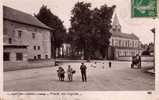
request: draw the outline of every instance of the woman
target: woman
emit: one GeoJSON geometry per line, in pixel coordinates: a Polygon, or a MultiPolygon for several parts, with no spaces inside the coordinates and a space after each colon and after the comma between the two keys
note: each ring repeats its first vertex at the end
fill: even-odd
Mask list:
{"type": "Polygon", "coordinates": [[[69,64],[68,66],[67,72],[68,76],[68,80],[71,81],[73,80],[73,72],[72,74],[73,70],[69,64]]]}

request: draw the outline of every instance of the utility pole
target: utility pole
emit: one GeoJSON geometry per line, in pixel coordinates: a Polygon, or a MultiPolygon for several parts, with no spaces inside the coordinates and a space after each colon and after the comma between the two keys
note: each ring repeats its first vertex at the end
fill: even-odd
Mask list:
{"type": "Polygon", "coordinates": [[[154,45],[154,58],[153,65],[154,69],[153,69],[155,73],[155,44],[156,46],[155,39],[156,28],[155,23],[155,18],[153,18],[154,22],[154,28],[151,29],[152,34],[153,32],[154,45]]]}

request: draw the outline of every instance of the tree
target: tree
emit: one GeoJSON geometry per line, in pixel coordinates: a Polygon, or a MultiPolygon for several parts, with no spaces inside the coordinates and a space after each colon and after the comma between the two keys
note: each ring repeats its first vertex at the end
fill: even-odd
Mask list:
{"type": "Polygon", "coordinates": [[[88,48],[90,47],[88,47],[90,35],[90,31],[89,27],[91,18],[90,20],[90,18],[91,12],[89,8],[91,7],[91,4],[90,3],[78,2],[77,4],[76,2],[74,9],[72,10],[71,25],[71,29],[70,27],[69,32],[72,38],[72,43],[71,41],[73,48],[74,46],[75,50],[84,51],[84,57],[87,58],[88,58],[89,54],[87,53],[89,53],[89,49],[88,48]]]}
{"type": "Polygon", "coordinates": [[[153,54],[154,52],[154,44],[153,43],[149,43],[147,46],[147,44],[143,45],[144,49],[145,49],[142,53],[142,55],[145,55],[150,56],[152,52],[153,54]]]}
{"type": "Polygon", "coordinates": [[[106,5],[101,6],[100,9],[96,8],[92,10],[90,9],[91,5],[90,3],[79,2],[77,3],[76,3],[74,8],[72,11],[71,23],[71,27],[69,30],[69,32],[72,37],[72,43],[76,49],[77,50],[83,50],[84,52],[84,56],[86,59],[91,57],[94,56],[96,51],[99,51],[101,54],[103,58],[105,58],[107,54],[106,55],[109,44],[109,39],[111,35],[110,31],[111,27],[111,20],[115,6],[109,7],[106,5]]]}
{"type": "Polygon", "coordinates": [[[92,11],[92,15],[91,16],[92,20],[91,22],[92,28],[91,27],[92,31],[93,44],[92,42],[93,47],[98,49],[100,52],[103,58],[107,58],[108,53],[107,50],[108,52],[109,43],[109,39],[111,36],[110,29],[112,28],[111,23],[111,21],[114,9],[115,9],[115,6],[109,7],[107,5],[103,5],[99,8],[101,9],[96,8],[92,11]]]}
{"type": "Polygon", "coordinates": [[[50,11],[51,10],[46,7],[48,6],[43,5],[40,9],[38,13],[39,14],[35,14],[35,17],[41,21],[43,23],[53,29],[53,31],[51,33],[51,44],[52,58],[53,56],[54,55],[55,55],[55,50],[60,48],[61,44],[65,41],[66,31],[65,26],[64,28],[63,22],[58,18],[59,17],[55,15],[50,11]],[[53,53],[54,51],[54,54],[53,53]]]}

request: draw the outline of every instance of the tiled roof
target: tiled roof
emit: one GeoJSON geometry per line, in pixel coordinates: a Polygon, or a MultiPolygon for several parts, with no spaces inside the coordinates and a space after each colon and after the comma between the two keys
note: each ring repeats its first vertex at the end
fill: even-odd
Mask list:
{"type": "Polygon", "coordinates": [[[112,33],[112,37],[119,37],[129,39],[139,40],[139,38],[134,34],[130,34],[119,32],[110,32],[112,33]]]}
{"type": "Polygon", "coordinates": [[[25,24],[34,26],[46,29],[52,30],[53,29],[47,26],[41,22],[35,17],[31,15],[26,13],[12,8],[5,6],[3,6],[3,18],[9,20],[25,24]]]}

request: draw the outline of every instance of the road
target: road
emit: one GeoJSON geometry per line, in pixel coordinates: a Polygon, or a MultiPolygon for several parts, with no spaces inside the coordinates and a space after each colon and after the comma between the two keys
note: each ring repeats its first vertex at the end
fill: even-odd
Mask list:
{"type": "Polygon", "coordinates": [[[73,63],[70,62],[64,63],[61,66],[66,70],[68,65],[71,65],[76,71],[76,72],[73,77],[73,82],[68,82],[67,78],[67,74],[64,82],[58,81],[57,74],[56,69],[57,71],[57,67],[50,67],[35,69],[20,70],[14,71],[4,72],[4,91],[130,91],[143,90],[147,91],[150,90],[154,90],[155,86],[155,78],[154,76],[147,73],[143,73],[140,69],[131,69],[130,66],[130,62],[112,62],[112,68],[108,68],[108,61],[104,61],[102,62],[97,62],[96,64],[92,63],[85,63],[87,66],[87,75],[88,81],[86,82],[82,82],[81,80],[81,76],[79,68],[80,64],[79,62],[73,63]],[[93,65],[94,66],[95,64],[96,68],[91,66],[93,65]]]}

